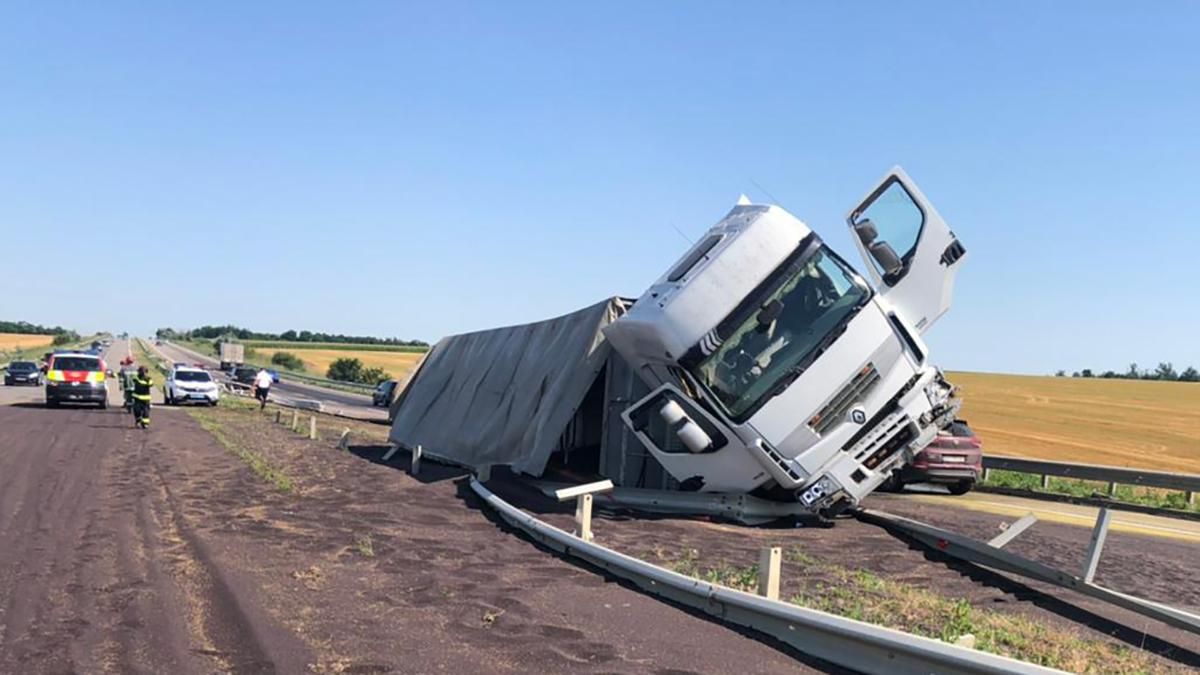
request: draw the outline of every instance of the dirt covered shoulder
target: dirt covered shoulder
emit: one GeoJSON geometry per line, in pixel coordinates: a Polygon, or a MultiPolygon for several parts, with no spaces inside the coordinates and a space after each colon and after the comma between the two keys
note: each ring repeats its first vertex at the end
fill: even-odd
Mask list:
{"type": "Polygon", "coordinates": [[[793,672],[827,667],[648,597],[545,552],[498,525],[476,500],[460,473],[426,462],[419,480],[398,469],[409,460],[402,453],[389,465],[381,463],[386,427],[325,417],[318,420],[319,441],[290,431],[291,412],[281,414],[284,424],[274,424],[274,415],[233,408],[191,410],[173,418],[171,431],[186,437],[185,448],[171,450],[178,467],[192,466],[200,455],[222,454],[228,459],[227,471],[193,471],[173,489],[192,509],[189,519],[221,565],[240,570],[253,590],[248,593],[280,629],[303,644],[310,657],[309,669],[321,672],[605,672],[793,672]],[[351,428],[350,451],[338,451],[337,441],[343,428],[351,428]]]}
{"type": "MultiPolygon", "coordinates": [[[[1197,636],[1073,593],[959,563],[873,525],[841,518],[834,527],[744,527],[699,519],[634,517],[628,513],[602,511],[592,527],[599,543],[682,573],[752,592],[756,587],[758,554],[765,547],[780,546],[783,554],[781,598],[802,605],[951,642],[969,633],[981,649],[1074,672],[1193,672],[1200,664],[1200,640],[1197,636]]],[[[1196,549],[1186,543],[1111,532],[1096,581],[1112,588],[1194,611],[1200,604],[1200,585],[1194,579],[1196,549]]],[[[954,508],[937,508],[901,495],[873,495],[867,506],[917,519],[985,540],[1001,533],[1008,522],[1000,516],[954,508]]],[[[1017,553],[1066,570],[1079,569],[1088,546],[1089,529],[1040,522],[1007,546],[1017,553]]],[[[522,483],[512,481],[493,486],[506,498],[565,530],[573,528],[573,514],[522,483]]]]}

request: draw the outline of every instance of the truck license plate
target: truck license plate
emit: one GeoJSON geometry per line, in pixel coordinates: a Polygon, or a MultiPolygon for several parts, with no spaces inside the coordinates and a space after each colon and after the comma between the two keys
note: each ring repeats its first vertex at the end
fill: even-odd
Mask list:
{"type": "Polygon", "coordinates": [[[966,463],[966,458],[961,456],[943,456],[943,461],[949,463],[966,463]]]}

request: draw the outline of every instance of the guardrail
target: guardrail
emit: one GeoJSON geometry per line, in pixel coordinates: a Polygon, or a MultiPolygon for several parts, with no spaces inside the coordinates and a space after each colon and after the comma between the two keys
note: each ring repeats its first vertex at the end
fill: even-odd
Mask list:
{"type": "MultiPolygon", "coordinates": [[[[367,395],[374,391],[375,386],[366,384],[340,381],[279,368],[273,365],[260,366],[262,367],[275,368],[279,373],[281,379],[295,380],[301,384],[306,384],[331,389],[341,389],[356,393],[367,395]]],[[[172,347],[208,360],[216,362],[216,357],[208,355],[194,349],[189,345],[185,346],[175,342],[167,341],[172,347]]]]}
{"type": "Polygon", "coordinates": [[[329,388],[344,388],[353,390],[364,393],[372,393],[376,387],[372,385],[334,380],[287,370],[278,370],[282,379],[285,376],[290,379],[299,381],[302,383],[329,388]]]}
{"type": "Polygon", "coordinates": [[[1048,487],[1048,480],[1050,476],[1107,482],[1109,495],[1115,494],[1117,485],[1126,485],[1166,489],[1184,492],[1188,503],[1195,504],[1196,493],[1200,491],[1200,475],[1150,471],[1102,465],[1078,464],[1047,460],[985,455],[983,461],[985,481],[990,470],[1001,470],[1041,475],[1043,488],[1048,487]]]}
{"type": "Polygon", "coordinates": [[[558,529],[510,505],[472,477],[470,485],[477,495],[511,525],[523,531],[534,541],[633,583],[644,591],[705,612],[727,623],[750,628],[772,637],[804,653],[853,670],[869,673],[906,674],[945,673],[1057,673],[1061,671],[938,641],[739,591],[686,576],[617,552],[558,529]]]}

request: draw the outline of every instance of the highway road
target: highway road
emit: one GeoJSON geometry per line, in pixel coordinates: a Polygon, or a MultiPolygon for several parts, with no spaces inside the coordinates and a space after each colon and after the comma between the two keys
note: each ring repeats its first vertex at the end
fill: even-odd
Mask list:
{"type": "MultiPolygon", "coordinates": [[[[286,373],[281,373],[281,381],[271,387],[271,397],[288,404],[298,400],[319,401],[324,411],[370,421],[386,422],[387,416],[386,409],[373,406],[370,396],[324,388],[288,380],[286,373]]],[[[202,354],[169,342],[156,346],[152,340],[145,340],[147,346],[152,350],[156,349],[170,362],[203,363],[215,370],[219,367],[219,361],[211,356],[202,354]]]]}
{"type": "MultiPolygon", "coordinates": [[[[1040,521],[1059,523],[1090,530],[1094,526],[1099,511],[1097,507],[980,492],[973,492],[960,496],[915,492],[910,492],[904,498],[946,508],[963,509],[1017,518],[1029,513],[1034,514],[1040,521]]],[[[1200,545],[1200,522],[1170,518],[1128,511],[1111,510],[1110,531],[1136,534],[1153,537],[1173,539],[1200,545]]]]}
{"type": "MultiPolygon", "coordinates": [[[[431,464],[418,479],[380,461],[384,446],[338,450],[335,440],[311,441],[262,417],[224,408],[154,408],[150,430],[137,430],[119,406],[45,408],[42,387],[0,387],[0,673],[324,673],[729,672],[792,673],[828,668],[630,589],[551,555],[500,528],[461,489],[458,472],[431,464]],[[290,481],[286,490],[261,475],[264,464],[290,481]]],[[[105,359],[117,365],[127,346],[119,342],[105,359]]],[[[361,423],[382,438],[384,428],[361,423]]]]}

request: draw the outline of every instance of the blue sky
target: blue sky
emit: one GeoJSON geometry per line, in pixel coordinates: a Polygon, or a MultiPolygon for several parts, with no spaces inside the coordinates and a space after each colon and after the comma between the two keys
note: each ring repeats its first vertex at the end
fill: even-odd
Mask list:
{"type": "Polygon", "coordinates": [[[740,193],[785,205],[858,265],[842,220],[847,209],[894,163],[906,167],[971,252],[951,311],[928,335],[937,360],[947,368],[1040,373],[1085,367],[1122,369],[1131,361],[1200,365],[1196,166],[1200,166],[1200,7],[1194,3],[733,3],[183,3],[12,4],[0,11],[0,170],[0,318],[139,332],[229,322],[274,332],[291,328],[423,338],[552,316],[615,294],[636,295],[688,247],[676,228],[694,239],[723,215],[740,193]]]}

